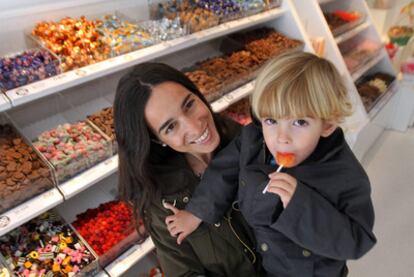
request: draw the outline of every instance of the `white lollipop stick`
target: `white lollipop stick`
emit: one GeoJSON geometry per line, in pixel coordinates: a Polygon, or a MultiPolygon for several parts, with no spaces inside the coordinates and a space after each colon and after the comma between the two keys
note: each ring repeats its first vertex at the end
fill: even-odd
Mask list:
{"type": "MultiPolygon", "coordinates": [[[[262,192],[264,195],[266,193],[269,185],[269,182],[265,187],[263,191],[262,192]]],[[[280,172],[282,170],[283,166],[283,164],[281,164],[276,171],[276,172],[280,172]]]]}

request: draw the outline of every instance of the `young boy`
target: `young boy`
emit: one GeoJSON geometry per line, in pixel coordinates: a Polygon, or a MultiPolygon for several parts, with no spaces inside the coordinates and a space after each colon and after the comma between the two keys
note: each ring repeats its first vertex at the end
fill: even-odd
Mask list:
{"type": "Polygon", "coordinates": [[[372,248],[376,241],[373,231],[374,213],[370,195],[370,182],[364,170],[350,149],[338,124],[352,112],[346,89],[335,67],[328,61],[308,53],[295,52],[281,55],[266,66],[257,78],[255,90],[252,96],[252,107],[254,115],[261,123],[252,124],[244,128],[240,136],[214,158],[210,164],[185,211],[179,211],[170,205],[166,205],[175,213],[165,220],[171,235],[178,236],[179,243],[203,221],[213,223],[218,221],[235,201],[256,236],[258,251],[262,257],[263,266],[269,276],[325,276],[330,277],[347,275],[346,260],[359,258],[372,248]],[[280,173],[279,163],[284,163],[280,173]],[[288,160],[282,158],[288,156],[288,160]]]}

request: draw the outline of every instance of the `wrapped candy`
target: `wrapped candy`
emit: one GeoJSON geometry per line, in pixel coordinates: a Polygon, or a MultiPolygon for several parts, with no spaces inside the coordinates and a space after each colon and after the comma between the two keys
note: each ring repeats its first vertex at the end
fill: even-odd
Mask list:
{"type": "Polygon", "coordinates": [[[67,17],[57,22],[41,22],[36,25],[32,32],[32,35],[40,40],[42,44],[54,53],[61,58],[61,66],[63,71],[71,70],[101,61],[102,61],[110,57],[110,47],[102,42],[99,34],[96,30],[96,21],[86,19],[86,17],[82,16],[79,19],[67,17]]]}
{"type": "Polygon", "coordinates": [[[212,12],[217,16],[219,17],[221,22],[232,20],[238,18],[242,16],[242,9],[238,3],[234,1],[230,0],[223,0],[219,1],[211,0],[196,0],[195,2],[198,7],[208,10],[212,12]]]}
{"type": "Polygon", "coordinates": [[[188,34],[188,29],[186,25],[181,24],[180,18],[176,17],[173,19],[169,19],[165,17],[160,20],[152,20],[143,22],[139,25],[147,32],[151,34],[153,38],[157,41],[165,41],[175,39],[183,36],[188,34]]]}
{"type": "Polygon", "coordinates": [[[51,77],[60,73],[59,62],[51,53],[44,49],[35,49],[22,52],[22,53],[7,57],[0,57],[0,90],[5,91],[13,89],[33,82],[51,77]]]}
{"type": "Polygon", "coordinates": [[[156,43],[153,37],[150,33],[140,26],[134,23],[124,20],[119,17],[115,15],[105,15],[102,19],[97,21],[96,27],[97,32],[101,35],[101,39],[105,45],[111,46],[113,56],[124,54],[135,50],[150,46],[156,43]]]}

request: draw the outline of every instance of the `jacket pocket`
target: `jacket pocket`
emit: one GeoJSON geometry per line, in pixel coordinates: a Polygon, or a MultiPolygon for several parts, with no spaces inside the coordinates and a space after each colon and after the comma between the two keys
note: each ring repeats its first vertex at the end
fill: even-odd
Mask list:
{"type": "Polygon", "coordinates": [[[314,273],[314,267],[313,254],[309,251],[300,247],[276,231],[264,229],[256,230],[256,236],[258,245],[258,249],[263,259],[263,266],[268,274],[282,277],[295,276],[308,277],[312,277],[314,273]]]}

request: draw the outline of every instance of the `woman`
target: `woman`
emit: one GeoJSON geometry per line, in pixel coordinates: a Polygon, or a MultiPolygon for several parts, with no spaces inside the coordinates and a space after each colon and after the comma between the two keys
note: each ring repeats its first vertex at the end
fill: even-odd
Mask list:
{"type": "Polygon", "coordinates": [[[213,225],[203,224],[179,246],[176,239],[170,236],[165,223],[165,218],[173,213],[162,204],[169,203],[180,209],[184,208],[207,166],[215,153],[226,145],[239,131],[239,126],[212,113],[210,106],[194,84],[182,73],[166,65],[157,63],[145,63],[137,66],[129,73],[122,77],[119,82],[114,103],[114,116],[116,136],[118,140],[120,197],[132,204],[137,222],[144,222],[145,231],[140,231],[143,239],[149,233],[157,249],[157,254],[166,276],[256,276],[255,266],[261,264],[256,260],[250,230],[238,211],[230,210],[221,221],[213,225]]]}

